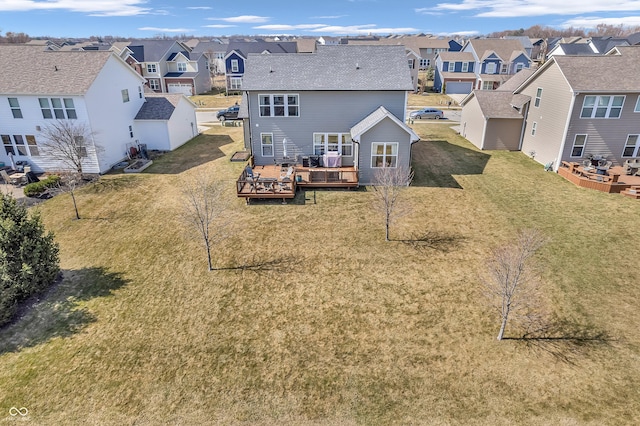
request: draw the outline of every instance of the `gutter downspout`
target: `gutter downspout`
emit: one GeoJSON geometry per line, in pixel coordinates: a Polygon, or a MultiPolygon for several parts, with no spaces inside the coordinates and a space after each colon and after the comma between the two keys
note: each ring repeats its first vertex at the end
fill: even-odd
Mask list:
{"type": "Polygon", "coordinates": [[[572,96],[565,126],[563,133],[562,141],[558,155],[554,164],[553,169],[556,173],[558,171],[563,153],[565,148],[568,131],[569,124],[570,124],[576,98],[580,94],[572,91],[572,96]]]}
{"type": "Polygon", "coordinates": [[[523,113],[523,119],[520,138],[519,144],[518,151],[522,151],[522,148],[523,142],[526,126],[527,121],[530,102],[526,102],[523,113]]]}

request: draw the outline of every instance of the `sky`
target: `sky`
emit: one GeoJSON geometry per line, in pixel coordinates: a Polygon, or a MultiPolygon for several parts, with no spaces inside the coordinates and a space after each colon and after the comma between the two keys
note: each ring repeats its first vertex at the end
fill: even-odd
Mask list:
{"type": "Polygon", "coordinates": [[[0,33],[25,33],[32,37],[44,36],[61,37],[118,36],[132,38],[149,38],[161,35],[217,36],[244,35],[288,35],[323,36],[410,34],[459,35],[468,36],[488,34],[492,32],[540,25],[558,28],[572,27],[589,29],[600,23],[630,26],[640,26],[640,0],[321,0],[271,1],[259,0],[71,0],[0,0],[0,33]]]}

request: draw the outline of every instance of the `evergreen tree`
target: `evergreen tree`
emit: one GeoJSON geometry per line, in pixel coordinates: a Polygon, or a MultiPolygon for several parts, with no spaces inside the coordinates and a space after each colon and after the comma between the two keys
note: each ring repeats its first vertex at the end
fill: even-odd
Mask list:
{"type": "Polygon", "coordinates": [[[60,270],[59,266],[58,247],[51,232],[46,232],[38,213],[29,214],[25,207],[18,204],[11,195],[0,194],[0,325],[6,323],[15,313],[19,303],[29,297],[44,290],[54,282],[60,270]]]}

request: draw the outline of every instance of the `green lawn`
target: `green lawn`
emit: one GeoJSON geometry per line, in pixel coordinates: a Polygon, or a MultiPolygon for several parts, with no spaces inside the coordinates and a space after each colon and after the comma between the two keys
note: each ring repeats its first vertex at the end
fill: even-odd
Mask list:
{"type": "MultiPolygon", "coordinates": [[[[634,271],[640,254],[640,204],[636,200],[577,188],[518,152],[480,152],[444,125],[418,123],[413,127],[424,140],[413,146],[415,184],[406,191],[413,212],[392,228],[392,242],[385,243],[383,219],[374,208],[371,187],[356,191],[322,191],[302,193],[291,203],[255,202],[248,206],[234,195],[234,183],[244,164],[229,162],[230,155],[242,148],[242,128],[218,127],[181,148],[159,159],[141,175],[108,175],[77,193],[82,220],[74,220],[70,198],[61,195],[39,206],[45,223],[60,243],[64,280],[22,318],[0,332],[0,419],[11,422],[10,407],[26,407],[34,424],[467,424],[498,425],[527,424],[634,424],[640,414],[640,314],[637,307],[640,293],[634,271]],[[479,279],[488,251],[525,227],[538,227],[552,241],[539,252],[549,339],[495,341],[500,319],[479,298],[479,279]],[[217,271],[208,272],[202,243],[181,225],[180,186],[183,179],[206,172],[228,183],[228,220],[233,234],[214,251],[217,271]]],[[[508,327],[506,337],[519,336],[508,327]]]]}

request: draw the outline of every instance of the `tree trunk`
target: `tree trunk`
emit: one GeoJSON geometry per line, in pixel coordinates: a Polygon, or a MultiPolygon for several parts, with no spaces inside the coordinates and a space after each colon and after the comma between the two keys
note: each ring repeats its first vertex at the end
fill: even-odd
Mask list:
{"type": "Polygon", "coordinates": [[[208,263],[208,270],[211,271],[213,270],[211,255],[210,245],[208,240],[205,240],[207,253],[208,263]]]}
{"type": "Polygon", "coordinates": [[[385,239],[387,242],[390,241],[390,229],[389,231],[390,226],[390,222],[389,215],[387,215],[385,226],[385,239]]]}
{"type": "Polygon", "coordinates": [[[80,219],[79,212],[78,210],[76,201],[75,196],[73,191],[71,191],[70,194],[72,198],[73,203],[76,217],[76,219],[80,219]]]}
{"type": "Polygon", "coordinates": [[[502,321],[499,333],[496,340],[500,341],[504,338],[503,337],[508,319],[509,311],[509,307],[507,307],[506,311],[503,315],[502,317],[502,321]]]}

